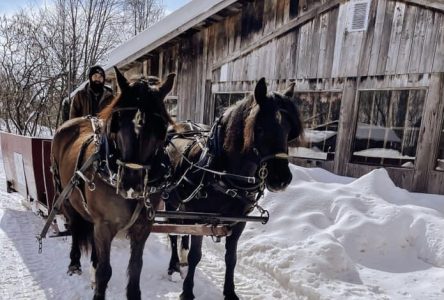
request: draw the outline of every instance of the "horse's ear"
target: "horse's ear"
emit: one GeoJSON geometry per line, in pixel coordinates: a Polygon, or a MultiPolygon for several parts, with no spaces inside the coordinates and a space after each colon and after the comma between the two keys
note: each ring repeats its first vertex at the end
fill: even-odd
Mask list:
{"type": "Polygon", "coordinates": [[[282,93],[286,96],[290,98],[292,98],[294,94],[294,92],[295,82],[291,82],[289,86],[288,85],[287,89],[282,93]]]}
{"type": "Polygon", "coordinates": [[[116,66],[114,66],[114,69],[116,74],[117,82],[119,87],[122,92],[128,88],[129,86],[129,84],[127,80],[124,76],[116,66]]]}
{"type": "Polygon", "coordinates": [[[174,80],[176,75],[175,73],[170,73],[167,77],[167,78],[163,84],[161,85],[159,89],[161,93],[163,96],[164,98],[172,89],[174,84],[174,80]]]}
{"type": "Polygon", "coordinates": [[[261,105],[266,98],[267,92],[267,88],[266,84],[265,79],[263,76],[257,83],[255,87],[254,94],[255,99],[258,104],[261,105]]]}

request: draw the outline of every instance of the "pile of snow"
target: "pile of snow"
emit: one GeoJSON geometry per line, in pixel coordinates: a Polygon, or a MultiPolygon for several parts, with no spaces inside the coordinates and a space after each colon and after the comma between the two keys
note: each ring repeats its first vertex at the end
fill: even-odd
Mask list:
{"type": "Polygon", "coordinates": [[[384,169],[377,169],[356,180],[331,174],[322,169],[308,169],[292,166],[293,180],[287,191],[278,194],[268,193],[263,203],[270,211],[272,218],[266,226],[248,226],[239,250],[242,263],[253,265],[280,282],[283,288],[294,292],[295,296],[310,299],[407,299],[444,299],[444,232],[444,196],[411,193],[395,186],[384,169]]]}
{"type": "MultiPolygon", "coordinates": [[[[237,290],[241,299],[444,299],[444,196],[412,193],[395,186],[384,169],[379,169],[357,179],[338,176],[321,169],[308,169],[291,165],[293,181],[286,191],[279,193],[266,193],[260,204],[270,212],[270,222],[265,225],[249,223],[241,239],[238,250],[238,264],[235,276],[237,290]]],[[[69,277],[66,273],[70,240],[61,238],[44,240],[43,254],[38,255],[34,235],[41,230],[44,221],[22,206],[19,195],[5,193],[4,174],[1,170],[0,209],[0,255],[2,259],[0,266],[0,299],[89,299],[92,295],[89,285],[88,258],[82,258],[84,273],[80,276],[69,277]]],[[[174,283],[167,280],[166,272],[169,255],[166,236],[154,233],[149,239],[145,250],[141,284],[143,299],[177,299],[181,289],[182,280],[176,277],[174,283]]],[[[195,294],[197,299],[222,299],[224,245],[205,238],[203,258],[195,279],[195,294]]],[[[112,256],[113,275],[109,284],[108,299],[125,299],[126,276],[125,271],[129,256],[129,244],[125,239],[118,239],[113,243],[112,256]]]]}

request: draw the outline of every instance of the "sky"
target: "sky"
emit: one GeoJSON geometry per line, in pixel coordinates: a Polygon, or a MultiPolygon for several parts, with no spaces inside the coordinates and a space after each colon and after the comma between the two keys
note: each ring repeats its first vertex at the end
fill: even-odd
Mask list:
{"type": "MultiPolygon", "coordinates": [[[[21,8],[25,7],[30,3],[34,4],[35,3],[42,3],[42,4],[46,1],[50,2],[52,0],[0,0],[0,15],[5,14],[9,14],[14,12],[21,8]]],[[[190,1],[191,0],[163,0],[163,4],[165,5],[165,9],[167,14],[172,12],[176,10],[190,1]]]]}
{"type": "MultiPolygon", "coordinates": [[[[238,262],[235,273],[236,292],[241,300],[418,300],[444,300],[444,196],[414,193],[396,187],[384,169],[377,169],[357,179],[339,176],[318,168],[309,169],[291,165],[293,180],[284,192],[274,193],[266,191],[264,199],[260,199],[260,205],[271,213],[268,224],[248,223],[238,245],[238,262]]],[[[43,240],[43,252],[39,255],[35,234],[41,231],[45,220],[21,203],[27,203],[19,193],[7,194],[2,159],[0,154],[0,290],[0,299],[31,299],[35,300],[64,299],[91,299],[89,256],[82,255],[83,274],[68,276],[66,272],[69,261],[70,237],[48,238],[43,240]]],[[[144,251],[141,281],[142,299],[178,300],[183,281],[177,273],[168,279],[167,269],[170,252],[165,234],[151,234],[144,251]]],[[[222,300],[224,273],[224,241],[216,244],[207,236],[204,240],[202,260],[196,273],[194,294],[198,300],[222,300]]],[[[129,259],[129,243],[122,234],[113,241],[111,254],[112,276],[108,286],[107,300],[125,299],[126,269],[129,259]]]]}

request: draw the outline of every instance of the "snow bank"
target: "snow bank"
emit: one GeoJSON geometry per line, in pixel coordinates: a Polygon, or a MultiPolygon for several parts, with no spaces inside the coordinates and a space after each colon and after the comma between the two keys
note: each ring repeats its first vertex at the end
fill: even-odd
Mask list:
{"type": "MultiPolygon", "coordinates": [[[[269,209],[271,216],[270,222],[266,226],[258,225],[249,225],[245,231],[244,242],[240,244],[239,251],[242,263],[252,265],[265,272],[279,281],[283,288],[293,291],[295,296],[310,299],[347,299],[351,297],[378,299],[386,297],[385,293],[396,295],[397,291],[384,292],[385,287],[383,281],[372,284],[363,282],[367,270],[375,270],[382,273],[393,273],[406,274],[433,267],[444,267],[444,228],[443,209],[415,205],[418,196],[428,197],[422,194],[414,194],[395,186],[384,169],[377,169],[356,180],[334,175],[324,170],[316,169],[308,169],[292,166],[293,181],[286,191],[278,194],[267,193],[262,205],[269,209]]],[[[410,289],[398,281],[399,288],[410,289]]],[[[440,196],[435,198],[443,204],[444,197],[440,196]]],[[[444,297],[439,288],[434,291],[444,297]]],[[[407,294],[416,293],[408,290],[407,294]]]]}

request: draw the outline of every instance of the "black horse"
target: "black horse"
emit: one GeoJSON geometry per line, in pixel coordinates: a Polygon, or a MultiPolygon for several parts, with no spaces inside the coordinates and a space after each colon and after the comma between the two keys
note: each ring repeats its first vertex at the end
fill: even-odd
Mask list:
{"type": "MultiPolygon", "coordinates": [[[[253,94],[240,101],[227,109],[221,118],[215,123],[207,137],[204,136],[189,138],[201,130],[188,124],[177,124],[172,132],[171,144],[167,148],[172,164],[176,188],[170,191],[167,201],[167,207],[177,206],[180,210],[189,212],[216,213],[226,216],[238,217],[247,215],[257,206],[257,202],[262,195],[265,187],[272,192],[284,190],[292,179],[287,154],[289,141],[298,140],[303,135],[303,127],[296,107],[291,100],[294,88],[294,83],[283,93],[273,92],[268,94],[265,79],[261,78],[257,83],[253,94]]],[[[231,222],[231,235],[226,237],[225,254],[226,271],[223,292],[226,299],[237,299],[234,283],[234,271],[237,260],[237,244],[246,224],[245,222],[231,222]]],[[[190,249],[188,255],[188,271],[183,284],[181,299],[194,299],[193,289],[195,269],[201,258],[202,236],[192,236],[190,249]]],[[[173,252],[168,273],[177,272],[177,256],[173,237],[173,252]]]]}
{"type": "Polygon", "coordinates": [[[139,80],[130,84],[116,67],[116,76],[121,93],[113,102],[100,113],[101,120],[90,118],[76,118],[65,123],[57,130],[52,143],[52,160],[56,190],[59,194],[70,182],[74,174],[78,174],[79,183],[70,196],[63,202],[62,209],[69,222],[72,238],[72,244],[68,274],[81,274],[80,258],[82,249],[91,248],[92,266],[96,269],[94,299],[104,299],[107,285],[112,273],[110,262],[111,243],[118,231],[126,230],[131,244],[131,255],[128,267],[127,299],[142,299],[139,285],[142,266],[142,258],[144,246],[150,232],[153,221],[153,215],[159,204],[155,199],[149,202],[149,191],[163,181],[169,169],[163,167],[161,156],[164,152],[164,146],[168,125],[173,122],[168,114],[163,101],[173,85],[175,75],[171,74],[163,84],[155,76],[139,80]],[[92,157],[94,161],[84,170],[81,166],[92,157]]]}

